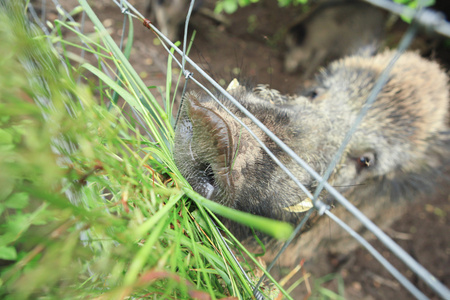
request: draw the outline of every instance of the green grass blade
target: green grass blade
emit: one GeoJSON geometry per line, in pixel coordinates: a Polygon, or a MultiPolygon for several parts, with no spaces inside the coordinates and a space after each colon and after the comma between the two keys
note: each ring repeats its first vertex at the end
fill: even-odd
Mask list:
{"type": "Polygon", "coordinates": [[[188,188],[183,188],[183,190],[189,198],[206,207],[215,213],[234,221],[247,226],[281,240],[287,240],[293,232],[293,228],[291,224],[262,217],[229,208],[207,199],[192,190],[188,188]]]}

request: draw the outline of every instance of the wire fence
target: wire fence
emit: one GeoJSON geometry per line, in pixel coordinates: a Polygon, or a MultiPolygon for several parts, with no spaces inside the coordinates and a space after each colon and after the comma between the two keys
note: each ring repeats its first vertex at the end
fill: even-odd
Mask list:
{"type": "MultiPolygon", "coordinates": [[[[435,292],[444,299],[450,299],[450,290],[398,245],[376,225],[343,196],[331,185],[327,181],[341,158],[351,138],[388,80],[388,76],[396,62],[408,47],[416,34],[419,26],[423,26],[445,36],[450,38],[450,23],[446,22],[443,15],[429,9],[414,9],[386,0],[363,0],[390,12],[407,16],[413,20],[407,31],[404,35],[392,59],[377,80],[368,98],[347,134],[323,176],[319,174],[253,115],[240,103],[235,99],[186,54],[188,24],[191,16],[195,1],[191,0],[189,8],[186,12],[186,20],[184,31],[183,49],[180,49],[165,36],[138,10],[125,0],[112,0],[117,6],[117,11],[124,14],[123,28],[120,43],[121,50],[126,37],[125,30],[128,20],[127,15],[137,19],[156,34],[169,55],[180,68],[186,79],[183,94],[188,82],[192,82],[202,89],[251,134],[261,147],[274,161],[312,201],[318,214],[327,216],[346,231],[362,245],[417,299],[428,299],[426,295],[421,291],[394,267],[390,262],[362,237],[330,210],[330,206],[320,200],[319,195],[324,188],[344,207],[370,231],[393,253],[435,292]],[[318,183],[316,190],[312,194],[280,160],[269,149],[246,124],[221,103],[212,91],[199,82],[198,76],[204,78],[221,94],[232,103],[300,166],[310,173],[318,183]],[[175,56],[169,49],[173,49],[179,56],[175,56]],[[196,75],[191,71],[195,71],[196,75]]],[[[41,16],[37,15],[34,5],[29,6],[31,14],[34,20],[48,36],[48,31],[45,20],[47,3],[43,0],[39,8],[41,16]]],[[[267,268],[268,272],[273,267],[276,261],[287,247],[298,234],[312,213],[312,208],[305,215],[290,238],[284,245],[272,263],[267,268]]],[[[51,0],[62,18],[76,22],[57,0],[51,0]]],[[[254,294],[257,299],[264,299],[258,291],[258,287],[264,279],[263,276],[254,288],[254,294]]],[[[84,13],[81,21],[83,29],[85,19],[84,13]]],[[[144,128],[146,124],[140,123],[144,128]]],[[[107,74],[112,78],[112,74],[107,74]]]]}

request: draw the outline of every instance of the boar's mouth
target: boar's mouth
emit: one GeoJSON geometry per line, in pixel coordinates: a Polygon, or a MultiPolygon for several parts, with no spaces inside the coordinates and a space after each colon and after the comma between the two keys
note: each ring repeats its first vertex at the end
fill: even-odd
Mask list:
{"type": "Polygon", "coordinates": [[[199,153],[191,153],[200,174],[201,180],[201,184],[197,183],[197,191],[207,198],[223,202],[219,199],[233,199],[232,194],[234,194],[234,184],[232,176],[233,146],[233,139],[231,131],[225,120],[211,109],[204,106],[199,102],[197,98],[191,96],[186,103],[187,112],[193,127],[193,142],[197,145],[201,145],[201,149],[194,149],[199,153]]]}

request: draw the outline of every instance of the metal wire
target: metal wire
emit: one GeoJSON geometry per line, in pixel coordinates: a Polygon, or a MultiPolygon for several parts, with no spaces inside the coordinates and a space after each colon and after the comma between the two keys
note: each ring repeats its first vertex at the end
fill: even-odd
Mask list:
{"type": "Polygon", "coordinates": [[[181,97],[180,103],[175,122],[174,127],[174,131],[175,131],[178,124],[179,118],[183,107],[185,91],[189,80],[193,75],[194,74],[190,72],[185,70],[186,54],[187,37],[188,33],[188,26],[195,2],[195,0],[191,0],[191,1],[188,12],[186,17],[184,30],[183,45],[182,66],[182,71],[185,76],[185,81],[181,97]]]}
{"type": "Polygon", "coordinates": [[[185,69],[186,54],[186,50],[188,31],[188,27],[190,19],[193,9],[195,2],[195,0],[191,0],[191,1],[188,12],[186,17],[184,30],[183,45],[182,65],[182,69],[184,75],[185,69]]]}

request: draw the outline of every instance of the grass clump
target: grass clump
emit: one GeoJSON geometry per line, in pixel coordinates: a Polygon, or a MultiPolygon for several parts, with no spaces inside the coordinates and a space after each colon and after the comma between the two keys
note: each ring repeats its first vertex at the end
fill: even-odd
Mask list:
{"type": "MultiPolygon", "coordinates": [[[[96,27],[97,38],[77,32],[77,25],[56,20],[51,36],[44,36],[25,17],[25,7],[14,1],[0,4],[0,43],[8,47],[0,47],[0,297],[4,299],[67,299],[86,298],[121,299],[130,297],[156,299],[186,299],[190,298],[213,299],[233,296],[245,299],[251,298],[252,291],[208,216],[211,210],[237,219],[248,218],[213,203],[193,193],[174,165],[171,152],[173,134],[170,94],[164,111],[128,62],[126,55],[121,52],[86,3],[81,0],[81,4],[96,27]],[[97,55],[97,65],[84,61],[78,66],[70,64],[74,55],[66,50],[61,28],[75,33],[87,44],[78,47],[97,55]],[[92,78],[93,73],[97,80],[89,79],[91,88],[77,83],[77,77],[92,78]],[[117,106],[119,99],[135,110],[140,120],[128,113],[130,109],[117,106]],[[58,55],[49,40],[63,44],[58,55]],[[104,74],[106,69],[116,74],[117,82],[104,74]],[[141,134],[143,125],[149,134],[141,134]],[[186,192],[197,202],[188,200],[186,192]]],[[[259,228],[269,227],[259,220],[254,222],[249,218],[247,224],[259,223],[259,228]]],[[[235,246],[255,260],[238,242],[234,241],[235,246]]],[[[287,234],[291,228],[281,227],[287,234]]],[[[130,26],[130,41],[133,32],[130,26]]]]}

